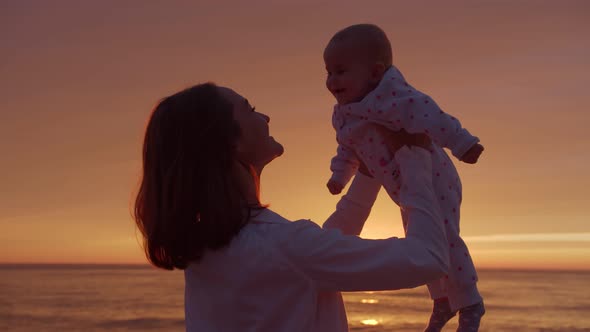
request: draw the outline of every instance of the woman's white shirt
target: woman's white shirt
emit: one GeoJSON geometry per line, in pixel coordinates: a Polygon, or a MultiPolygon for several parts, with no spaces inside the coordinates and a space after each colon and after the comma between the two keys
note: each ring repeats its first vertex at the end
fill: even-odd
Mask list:
{"type": "Polygon", "coordinates": [[[336,210],[325,223],[323,229],[309,220],[290,221],[267,209],[255,215],[225,249],[209,252],[199,262],[190,264],[185,271],[185,314],[187,331],[348,331],[345,311],[340,291],[390,290],[416,287],[441,277],[448,268],[448,250],[441,216],[432,187],[430,155],[423,149],[404,147],[398,151],[401,173],[407,175],[401,180],[405,185],[400,194],[402,208],[409,211],[409,219],[406,238],[392,238],[380,240],[361,239],[357,236],[369,213],[380,187],[377,181],[361,175],[356,176],[350,188],[337,205],[336,210]]]}

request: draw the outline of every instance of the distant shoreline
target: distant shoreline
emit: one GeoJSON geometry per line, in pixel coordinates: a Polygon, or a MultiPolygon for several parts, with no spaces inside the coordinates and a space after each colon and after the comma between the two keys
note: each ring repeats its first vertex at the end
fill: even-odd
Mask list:
{"type": "Polygon", "coordinates": [[[51,268],[52,269],[149,269],[154,267],[146,263],[75,263],[0,263],[0,269],[12,268],[29,269],[51,268]]]}
{"type": "MultiPolygon", "coordinates": [[[[146,263],[0,263],[0,269],[71,269],[152,269],[160,271],[164,271],[165,270],[158,269],[146,263]]],[[[580,273],[590,273],[590,269],[565,269],[557,268],[553,269],[549,268],[478,268],[478,271],[509,272],[530,272],[561,273],[565,272],[580,273]]]]}

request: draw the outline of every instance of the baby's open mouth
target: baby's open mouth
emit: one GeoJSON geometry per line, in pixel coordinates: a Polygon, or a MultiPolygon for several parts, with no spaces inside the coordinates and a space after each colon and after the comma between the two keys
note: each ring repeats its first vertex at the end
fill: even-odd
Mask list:
{"type": "Polygon", "coordinates": [[[336,89],[335,91],[334,89],[334,94],[339,94],[345,91],[345,89],[336,89]]]}

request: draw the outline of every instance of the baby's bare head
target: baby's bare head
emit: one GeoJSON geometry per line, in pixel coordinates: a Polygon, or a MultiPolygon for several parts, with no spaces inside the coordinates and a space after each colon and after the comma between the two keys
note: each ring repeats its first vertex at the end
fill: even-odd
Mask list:
{"type": "Polygon", "coordinates": [[[364,96],[375,88],[381,80],[385,72],[392,64],[392,55],[391,46],[384,32],[377,26],[370,24],[358,24],[346,28],[340,31],[333,36],[326,47],[323,55],[327,73],[326,86],[341,105],[362,100],[364,96]]]}
{"type": "Polygon", "coordinates": [[[370,64],[381,63],[386,69],[392,65],[392,50],[391,45],[384,31],[374,24],[357,24],[345,28],[336,33],[329,42],[324,53],[325,55],[329,48],[332,51],[353,52],[358,61],[367,62],[370,64]]]}

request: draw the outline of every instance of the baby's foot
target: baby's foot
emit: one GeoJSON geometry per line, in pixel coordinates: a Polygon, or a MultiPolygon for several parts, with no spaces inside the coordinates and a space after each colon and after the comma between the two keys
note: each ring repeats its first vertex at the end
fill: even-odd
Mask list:
{"type": "Polygon", "coordinates": [[[427,327],[424,332],[440,332],[444,326],[450,319],[456,315],[456,312],[452,311],[447,297],[442,299],[436,299],[434,302],[433,309],[428,326],[427,327]]]}
{"type": "Polygon", "coordinates": [[[482,317],[485,313],[485,308],[483,302],[482,302],[463,308],[459,310],[459,324],[457,332],[476,332],[479,330],[480,322],[482,317]]]}

